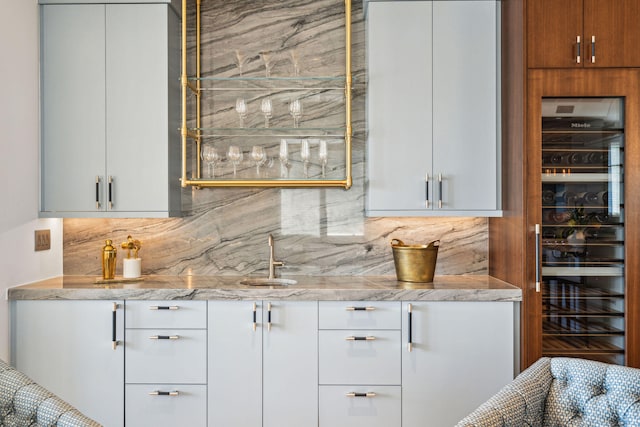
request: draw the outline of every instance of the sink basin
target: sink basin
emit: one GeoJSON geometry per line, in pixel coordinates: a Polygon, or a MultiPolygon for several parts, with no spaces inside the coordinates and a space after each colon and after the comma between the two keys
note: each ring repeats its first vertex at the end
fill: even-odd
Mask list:
{"type": "Polygon", "coordinates": [[[297,284],[297,281],[292,279],[276,278],[268,279],[270,278],[244,278],[240,283],[244,285],[257,286],[284,286],[293,285],[297,284]]]}

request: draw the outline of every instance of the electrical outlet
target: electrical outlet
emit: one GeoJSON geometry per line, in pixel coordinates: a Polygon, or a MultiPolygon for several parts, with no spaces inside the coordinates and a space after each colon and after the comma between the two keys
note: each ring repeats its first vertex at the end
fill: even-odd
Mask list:
{"type": "Polygon", "coordinates": [[[49,228],[44,230],[35,230],[35,251],[49,250],[51,246],[51,241],[50,232],[49,228]]]}

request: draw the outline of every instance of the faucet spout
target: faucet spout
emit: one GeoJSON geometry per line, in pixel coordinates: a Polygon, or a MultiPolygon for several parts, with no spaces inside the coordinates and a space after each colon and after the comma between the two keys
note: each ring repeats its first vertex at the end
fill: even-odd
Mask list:
{"type": "Polygon", "coordinates": [[[274,240],[272,234],[269,234],[268,238],[269,250],[269,272],[268,279],[275,279],[275,267],[280,267],[284,265],[284,262],[275,260],[274,249],[274,240]]]}

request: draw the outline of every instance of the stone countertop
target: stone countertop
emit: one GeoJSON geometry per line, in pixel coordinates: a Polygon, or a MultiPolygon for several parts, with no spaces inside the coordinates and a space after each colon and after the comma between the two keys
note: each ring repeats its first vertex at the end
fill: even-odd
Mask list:
{"type": "Polygon", "coordinates": [[[287,286],[254,286],[239,284],[245,277],[231,276],[144,276],[139,280],[126,282],[117,280],[108,284],[96,284],[98,278],[90,276],[62,276],[7,289],[8,300],[134,300],[326,300],[358,301],[363,300],[410,301],[522,301],[522,294],[519,288],[490,276],[480,275],[452,275],[448,276],[436,276],[433,283],[413,283],[396,281],[395,276],[288,276],[284,278],[297,280],[298,284],[287,286]]]}

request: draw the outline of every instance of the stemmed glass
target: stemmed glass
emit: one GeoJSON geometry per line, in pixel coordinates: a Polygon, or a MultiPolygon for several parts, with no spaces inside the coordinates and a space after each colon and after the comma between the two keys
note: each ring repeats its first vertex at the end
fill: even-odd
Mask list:
{"type": "Polygon", "coordinates": [[[319,159],[321,164],[322,170],[322,176],[324,179],[325,175],[325,168],[328,162],[327,140],[320,140],[319,143],[319,159]]]}
{"type": "Polygon", "coordinates": [[[303,162],[304,170],[304,175],[306,179],[309,176],[308,171],[309,161],[311,156],[310,154],[310,150],[309,141],[305,139],[306,140],[301,140],[300,156],[303,162]]]}
{"type": "Polygon", "coordinates": [[[265,75],[268,79],[269,78],[271,74],[271,70],[273,67],[273,57],[272,52],[268,51],[264,51],[262,52],[261,53],[261,57],[264,63],[265,67],[265,75]]]}
{"type": "Polygon", "coordinates": [[[208,168],[208,176],[211,178],[215,178],[215,166],[220,160],[220,156],[217,149],[211,145],[203,145],[201,155],[202,160],[207,164],[208,168]]]}
{"type": "Polygon", "coordinates": [[[255,163],[256,167],[256,174],[259,178],[260,174],[260,166],[266,162],[266,154],[264,148],[261,146],[257,146],[257,145],[252,147],[251,156],[251,157],[255,163]]]}
{"type": "Polygon", "coordinates": [[[302,116],[303,111],[303,107],[301,101],[297,98],[291,102],[289,107],[290,115],[293,117],[294,121],[294,128],[298,128],[299,125],[299,121],[302,116]]]}
{"type": "Polygon", "coordinates": [[[261,110],[265,118],[265,128],[269,128],[269,119],[272,117],[273,113],[273,109],[272,102],[270,98],[264,98],[261,102],[261,110]]]}
{"type": "Polygon", "coordinates": [[[240,122],[240,128],[244,127],[244,120],[248,115],[248,107],[244,98],[237,98],[236,101],[235,109],[239,116],[240,122]]]}
{"type": "Polygon", "coordinates": [[[288,159],[288,144],[286,139],[281,139],[279,153],[279,157],[281,165],[281,175],[288,178],[290,165],[288,159]]]}
{"type": "Polygon", "coordinates": [[[237,171],[237,166],[239,165],[243,158],[243,154],[239,147],[234,145],[230,145],[228,149],[227,156],[228,160],[232,163],[233,167],[233,174],[235,178],[237,171]]]}
{"type": "Polygon", "coordinates": [[[244,76],[243,75],[243,67],[246,62],[248,58],[248,56],[243,54],[238,50],[236,48],[235,52],[234,61],[235,64],[238,68],[240,77],[244,76]]]}

